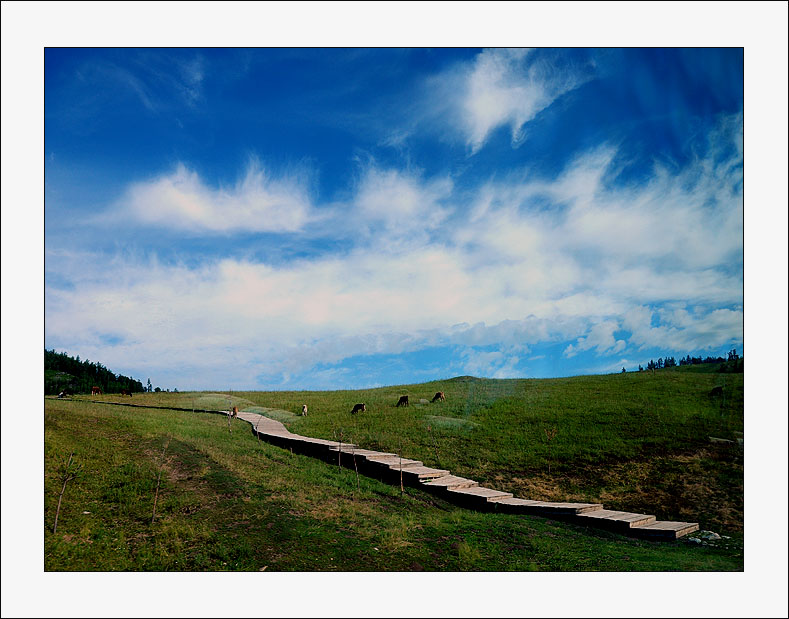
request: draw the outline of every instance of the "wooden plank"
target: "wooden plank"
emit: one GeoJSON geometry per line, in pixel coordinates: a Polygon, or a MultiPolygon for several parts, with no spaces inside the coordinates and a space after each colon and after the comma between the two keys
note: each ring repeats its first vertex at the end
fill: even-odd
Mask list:
{"type": "Polygon", "coordinates": [[[627,528],[649,524],[656,521],[655,516],[651,515],[600,509],[579,514],[575,517],[582,521],[597,521],[604,525],[609,523],[613,526],[627,528]]]}
{"type": "MultiPolygon", "coordinates": [[[[420,480],[442,478],[449,475],[449,471],[422,466],[411,466],[407,467],[403,467],[403,474],[420,480]]],[[[397,470],[396,466],[391,468],[397,470]]]]}
{"type": "MultiPolygon", "coordinates": [[[[358,448],[349,448],[348,444],[343,444],[341,449],[343,454],[352,455],[359,457],[363,457],[367,458],[372,457],[393,456],[393,454],[358,448]]],[[[339,452],[340,450],[340,446],[331,446],[328,451],[339,452]]]]}
{"type": "MultiPolygon", "coordinates": [[[[314,455],[316,448],[325,447],[327,454],[336,453],[358,456],[364,460],[396,474],[402,469],[403,478],[415,482],[420,486],[438,489],[474,507],[499,508],[517,513],[531,513],[539,515],[572,517],[577,523],[620,530],[632,536],[658,540],[672,540],[698,530],[698,523],[658,521],[651,515],[603,509],[601,504],[593,503],[558,502],[539,501],[516,498],[510,493],[479,486],[476,481],[451,475],[449,471],[427,467],[420,461],[402,458],[396,454],[360,449],[353,444],[314,438],[293,434],[280,422],[256,413],[239,412],[238,418],[251,424],[260,437],[269,437],[276,444],[297,446],[314,455]]],[[[709,437],[712,442],[734,442],[729,439],[709,437]]],[[[223,411],[202,411],[221,414],[223,411]]]]}
{"type": "Polygon", "coordinates": [[[551,502],[528,500],[512,497],[498,502],[509,507],[506,511],[511,511],[514,513],[527,513],[533,515],[547,516],[568,515],[574,515],[588,512],[602,510],[602,504],[559,502],[551,502]]]}
{"type": "Polygon", "coordinates": [[[674,540],[700,529],[698,523],[694,523],[671,521],[657,521],[649,524],[631,528],[629,534],[633,536],[648,539],[665,539],[674,540]]]}
{"type": "Polygon", "coordinates": [[[509,498],[501,501],[500,502],[505,504],[519,506],[523,506],[542,505],[544,502],[535,500],[530,500],[514,497],[509,498]]]}
{"type": "Polygon", "coordinates": [[[400,458],[396,456],[374,456],[365,458],[368,462],[391,468],[395,468],[399,469],[401,465],[404,468],[408,466],[423,466],[423,462],[406,458],[400,458]]]}
{"type": "Polygon", "coordinates": [[[426,486],[441,488],[464,488],[477,486],[480,485],[476,481],[449,474],[426,482],[422,485],[426,486]]]}
{"type": "Polygon", "coordinates": [[[504,492],[481,486],[472,487],[457,489],[449,489],[450,494],[454,494],[480,498],[488,502],[494,502],[499,500],[513,497],[513,494],[508,492],[504,492]]]}

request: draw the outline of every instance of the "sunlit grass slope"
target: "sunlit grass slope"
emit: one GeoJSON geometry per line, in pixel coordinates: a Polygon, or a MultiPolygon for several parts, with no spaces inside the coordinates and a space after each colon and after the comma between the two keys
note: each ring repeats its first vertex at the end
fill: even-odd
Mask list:
{"type": "Polygon", "coordinates": [[[143,402],[201,408],[227,408],[233,405],[258,412],[271,407],[287,411],[266,413],[285,423],[291,431],[315,437],[344,440],[368,448],[402,454],[524,498],[603,502],[608,508],[651,513],[661,519],[699,522],[702,528],[742,530],[743,492],[742,450],[736,440],[743,437],[743,374],[718,373],[715,364],[704,366],[706,373],[693,366],[648,372],[533,380],[496,380],[467,377],[416,385],[393,386],[359,391],[183,393],[147,394],[134,398],[135,404],[143,402]],[[349,414],[357,401],[367,404],[366,413],[349,414]],[[409,395],[410,407],[395,407],[400,395],[409,395]],[[436,391],[444,391],[446,402],[429,403],[436,391]],[[301,417],[301,404],[308,404],[308,416],[301,417]],[[709,393],[717,386],[723,387],[721,396],[709,393]],[[728,439],[731,443],[712,442],[709,437],[728,439]]]}
{"type": "MultiPolygon", "coordinates": [[[[47,399],[45,406],[45,569],[50,570],[422,570],[742,570],[741,536],[735,535],[727,547],[699,547],[684,543],[648,542],[534,517],[478,513],[458,508],[416,489],[400,489],[311,458],[297,455],[256,440],[245,422],[235,421],[230,433],[226,419],[216,415],[47,399]],[[51,533],[60,488],[59,468],[72,452],[84,472],[66,486],[56,534],[51,533]],[[162,472],[155,521],[151,522],[158,472],[162,472]]],[[[330,413],[314,410],[306,420],[294,417],[293,424],[314,423],[313,431],[332,434],[332,423],[320,419],[330,413]]],[[[158,404],[184,402],[190,395],[159,396],[158,404]]],[[[256,394],[232,394],[233,401],[254,400],[256,394]]],[[[448,458],[458,446],[453,440],[442,446],[448,458]]],[[[457,429],[451,424],[442,429],[450,438],[457,429]]],[[[441,416],[452,418],[451,400],[441,416]]],[[[465,438],[473,447],[475,426],[465,438]]],[[[377,406],[372,399],[368,417],[374,417],[377,406]]],[[[404,441],[404,447],[417,448],[419,443],[404,441]]],[[[418,415],[419,407],[412,407],[405,414],[418,415]]],[[[338,404],[337,417],[348,413],[338,404]]],[[[417,433],[416,424],[404,437],[417,433]]],[[[385,440],[398,439],[387,431],[385,440]]],[[[421,449],[433,449],[428,441],[421,449]]],[[[432,415],[441,411],[425,408],[432,415]]]]}

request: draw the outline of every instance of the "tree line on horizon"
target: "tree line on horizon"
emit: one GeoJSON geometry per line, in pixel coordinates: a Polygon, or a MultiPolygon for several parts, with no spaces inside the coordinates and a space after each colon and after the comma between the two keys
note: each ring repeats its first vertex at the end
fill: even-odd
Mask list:
{"type": "Polygon", "coordinates": [[[133,378],[114,373],[100,363],[87,360],[80,360],[79,355],[72,357],[67,354],[45,349],[44,370],[45,370],[44,385],[45,395],[51,395],[66,391],[73,393],[90,393],[93,386],[98,386],[104,393],[120,393],[123,389],[130,392],[141,393],[147,391],[142,382],[133,378]]]}
{"type": "Polygon", "coordinates": [[[657,359],[657,362],[651,359],[645,368],[639,364],[638,371],[661,369],[679,366],[706,364],[721,364],[718,372],[743,372],[743,360],[738,354],[736,349],[729,351],[726,358],[709,356],[702,358],[701,356],[693,357],[689,354],[677,362],[674,356],[657,359]]]}

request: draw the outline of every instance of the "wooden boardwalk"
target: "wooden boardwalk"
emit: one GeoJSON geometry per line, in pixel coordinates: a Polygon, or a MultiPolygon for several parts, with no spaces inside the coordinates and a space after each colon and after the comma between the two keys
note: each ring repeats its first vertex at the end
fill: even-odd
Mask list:
{"type": "MultiPolygon", "coordinates": [[[[295,452],[319,458],[351,468],[356,467],[360,473],[392,483],[401,483],[431,492],[457,505],[474,509],[506,513],[536,515],[612,531],[633,537],[657,540],[675,540],[699,529],[698,523],[659,521],[653,515],[607,510],[597,503],[553,502],[529,500],[515,497],[510,493],[481,486],[476,481],[452,475],[449,471],[425,466],[423,462],[401,457],[395,454],[363,449],[351,444],[302,436],[289,432],[282,423],[257,413],[239,412],[237,417],[251,424],[253,432],[261,439],[278,446],[291,449],[295,452]]],[[[210,411],[227,414],[226,411],[210,411]]]]}

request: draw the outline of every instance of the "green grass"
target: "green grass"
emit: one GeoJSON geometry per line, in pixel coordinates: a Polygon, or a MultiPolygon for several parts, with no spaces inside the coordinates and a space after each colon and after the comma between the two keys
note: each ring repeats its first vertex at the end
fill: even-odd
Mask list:
{"type": "MultiPolygon", "coordinates": [[[[710,436],[737,441],[743,430],[743,374],[716,374],[716,364],[647,372],[546,380],[489,380],[466,377],[440,382],[357,391],[233,393],[224,397],[251,411],[254,406],[281,408],[294,415],[272,414],[297,433],[333,440],[339,436],[365,447],[402,454],[529,499],[601,501],[609,508],[653,513],[660,519],[697,521],[705,528],[741,531],[743,504],[742,450],[737,446],[710,442],[710,436]],[[446,393],[447,401],[418,405],[419,398],[428,399],[438,390],[446,393]],[[395,408],[399,396],[407,393],[414,404],[407,408],[395,408]],[[366,402],[367,413],[349,415],[354,402],[366,402]],[[714,386],[724,386],[722,398],[708,395],[714,386]],[[556,437],[548,443],[545,431],[556,428],[556,437]],[[309,405],[309,416],[300,417],[301,405],[309,405]]],[[[192,396],[188,394],[159,394],[157,402],[185,402],[192,396]]]]}
{"type": "Polygon", "coordinates": [[[279,418],[294,432],[331,439],[342,430],[344,439],[368,448],[395,451],[402,445],[403,454],[527,498],[602,500],[606,507],[653,513],[660,519],[692,520],[729,537],[725,544],[704,547],[683,543],[648,542],[541,518],[477,513],[456,507],[414,488],[401,495],[398,488],[361,476],[358,490],[354,473],[256,441],[245,421],[234,421],[232,434],[223,417],[198,413],[122,407],[47,399],[45,408],[45,570],[335,570],[348,571],[472,570],[742,571],[742,462],[740,449],[709,442],[708,436],[735,437],[742,431],[742,375],[726,374],[725,401],[708,396],[710,388],[723,382],[723,374],[674,371],[547,380],[480,380],[471,378],[361,391],[143,394],[123,401],[139,404],[227,408],[228,404],[249,410],[282,409],[279,418]],[[58,467],[72,452],[85,473],[66,487],[56,535],[51,533],[59,490],[58,467]],[[160,467],[163,471],[155,523],[151,524],[153,498],[160,467]],[[412,403],[444,390],[448,401],[422,405],[412,403]],[[412,397],[410,408],[393,406],[404,393],[412,397]],[[366,402],[368,412],[349,415],[355,402],[366,402]],[[558,428],[549,450],[543,429],[558,428]],[[304,402],[310,407],[308,417],[299,416],[304,402]]]}

